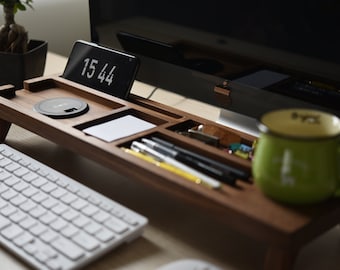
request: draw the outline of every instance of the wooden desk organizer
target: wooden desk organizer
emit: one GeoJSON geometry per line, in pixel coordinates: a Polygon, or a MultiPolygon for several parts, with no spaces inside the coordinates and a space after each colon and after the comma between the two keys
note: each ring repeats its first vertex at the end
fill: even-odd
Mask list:
{"type": "Polygon", "coordinates": [[[241,136],[242,140],[250,142],[255,138],[188,113],[160,104],[133,95],[129,101],[119,99],[59,77],[50,78],[37,78],[25,82],[24,89],[14,92],[10,86],[0,87],[1,92],[0,103],[0,134],[3,143],[12,123],[22,127],[73,151],[106,166],[111,169],[158,189],[171,194],[175,198],[179,198],[202,210],[235,229],[267,244],[268,250],[264,264],[264,269],[290,269],[299,250],[303,245],[339,223],[340,219],[340,201],[334,199],[318,205],[301,207],[293,207],[277,203],[264,196],[252,182],[237,180],[236,186],[223,185],[220,190],[213,190],[189,181],[128,154],[122,151],[119,147],[129,145],[133,140],[137,140],[145,136],[156,135],[201,154],[240,168],[251,171],[251,162],[232,155],[227,154],[221,150],[175,132],[173,127],[186,126],[191,123],[213,125],[233,134],[241,136]],[[131,114],[153,123],[157,126],[150,130],[109,143],[84,134],[81,130],[87,126],[116,118],[126,114],[131,114]],[[53,119],[33,111],[33,105],[44,99],[55,97],[78,97],[84,100],[89,104],[90,110],[85,114],[73,118],[63,119],[53,119]]]}

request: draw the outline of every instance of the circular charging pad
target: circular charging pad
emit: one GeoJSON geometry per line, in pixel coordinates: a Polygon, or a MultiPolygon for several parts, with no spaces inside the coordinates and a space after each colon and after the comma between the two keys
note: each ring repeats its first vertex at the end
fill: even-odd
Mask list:
{"type": "Polygon", "coordinates": [[[45,99],[34,105],[34,110],[40,113],[53,118],[68,118],[78,116],[87,112],[89,108],[87,103],[77,98],[63,97],[47,99],[45,99]]]}

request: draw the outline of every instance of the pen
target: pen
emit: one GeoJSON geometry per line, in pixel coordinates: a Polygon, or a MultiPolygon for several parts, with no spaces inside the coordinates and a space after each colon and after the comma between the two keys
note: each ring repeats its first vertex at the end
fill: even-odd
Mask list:
{"type": "Polygon", "coordinates": [[[201,183],[211,188],[216,189],[220,188],[222,184],[218,181],[209,176],[202,173],[186,165],[170,157],[162,154],[158,152],[144,144],[136,141],[134,141],[131,147],[132,149],[136,149],[141,152],[151,156],[161,161],[169,164],[184,171],[201,179],[201,183]]]}
{"type": "Polygon", "coordinates": [[[192,157],[205,163],[211,165],[209,166],[214,167],[223,171],[227,174],[229,174],[233,175],[238,178],[241,179],[248,181],[249,177],[249,173],[238,169],[228,165],[209,158],[203,156],[196,153],[183,148],[177,146],[165,140],[161,139],[157,137],[150,138],[154,141],[171,149],[173,149],[188,156],[192,157]]]}
{"type": "Polygon", "coordinates": [[[230,185],[234,185],[236,181],[236,177],[231,175],[230,172],[226,172],[216,168],[191,156],[187,155],[176,150],[172,149],[153,141],[149,139],[143,138],[142,140],[146,145],[159,152],[163,154],[171,157],[190,166],[202,171],[216,178],[221,181],[230,185]]]}
{"type": "Polygon", "coordinates": [[[159,161],[152,157],[148,155],[146,155],[136,149],[136,150],[131,149],[122,147],[121,149],[125,152],[155,165],[161,168],[181,176],[197,184],[202,184],[202,183],[201,179],[189,173],[171,165],[161,161],[159,161]]]}

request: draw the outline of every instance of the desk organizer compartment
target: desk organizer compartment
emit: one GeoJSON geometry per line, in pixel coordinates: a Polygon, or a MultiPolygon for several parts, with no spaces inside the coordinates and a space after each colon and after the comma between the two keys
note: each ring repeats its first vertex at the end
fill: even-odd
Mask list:
{"type": "MultiPolygon", "coordinates": [[[[252,182],[250,176],[251,175],[250,162],[245,160],[241,162],[234,157],[225,152],[219,151],[201,142],[198,142],[189,138],[184,138],[180,135],[174,134],[165,130],[157,132],[152,132],[141,137],[137,137],[118,145],[125,152],[129,152],[131,155],[131,149],[135,156],[137,151],[143,153],[137,157],[144,159],[145,164],[150,163],[150,157],[154,157],[156,161],[163,162],[163,160],[156,155],[145,153],[134,149],[135,143],[148,146],[147,140],[162,146],[171,151],[179,152],[182,156],[178,158],[170,155],[170,157],[190,168],[187,171],[195,170],[195,172],[190,174],[194,175],[203,174],[209,177],[215,178],[216,181],[230,186],[237,187],[236,181],[240,180],[250,183],[252,182]],[[145,158],[147,155],[149,159],[145,158]]],[[[160,174],[164,173],[165,169],[158,163],[153,161],[154,167],[150,168],[155,171],[159,171],[160,174]]],[[[183,177],[182,181],[186,181],[188,177],[183,177]]],[[[198,183],[197,181],[193,181],[192,186],[198,183]]],[[[173,172],[181,177],[181,173],[173,172]]],[[[198,176],[195,180],[199,179],[201,177],[198,176]]],[[[160,152],[156,148],[156,152],[160,152]]],[[[198,181],[203,181],[202,178],[198,181]]],[[[164,152],[163,155],[167,156],[164,152]]]]}
{"type": "MultiPolygon", "coordinates": [[[[86,113],[76,117],[60,119],[57,120],[69,126],[76,125],[94,118],[99,118],[111,113],[116,110],[123,109],[126,105],[118,99],[107,99],[106,96],[98,91],[85,87],[83,88],[76,84],[59,77],[55,78],[47,78],[43,79],[39,78],[30,80],[25,82],[25,89],[16,91],[15,96],[12,100],[21,106],[32,111],[35,104],[47,99],[65,97],[76,98],[87,103],[89,107],[89,111],[86,113]]],[[[36,112],[34,113],[38,114],[40,113],[36,112]]]]}
{"type": "Polygon", "coordinates": [[[127,109],[122,110],[112,114],[99,118],[74,126],[74,128],[81,130],[83,130],[92,126],[100,124],[129,115],[133,116],[137,118],[151,123],[157,126],[167,123],[167,121],[151,115],[147,113],[135,109],[131,109],[127,108],[127,109]]]}
{"type": "Polygon", "coordinates": [[[64,96],[82,98],[92,106],[89,107],[100,107],[104,108],[108,111],[120,108],[124,106],[118,99],[115,101],[109,100],[98,91],[98,95],[94,95],[93,90],[89,89],[87,92],[85,87],[85,89],[77,87],[76,84],[68,84],[68,81],[63,80],[62,78],[58,78],[58,80],[52,78],[48,78],[43,80],[35,79],[26,82],[25,85],[26,86],[24,90],[29,90],[31,98],[32,97],[37,95],[38,99],[49,98],[64,96]]]}
{"type": "Polygon", "coordinates": [[[126,109],[116,113],[84,123],[73,127],[80,130],[89,136],[92,136],[96,138],[104,141],[108,143],[113,143],[116,141],[122,140],[126,137],[138,136],[140,134],[144,134],[167,122],[164,120],[146,113],[135,109],[126,109]]]}
{"type": "Polygon", "coordinates": [[[246,159],[252,159],[255,144],[256,140],[250,140],[245,138],[239,134],[221,127],[219,127],[215,124],[204,123],[191,120],[188,120],[169,127],[167,128],[173,131],[178,134],[191,138],[212,146],[218,149],[227,153],[233,154],[241,158],[246,159]]]}

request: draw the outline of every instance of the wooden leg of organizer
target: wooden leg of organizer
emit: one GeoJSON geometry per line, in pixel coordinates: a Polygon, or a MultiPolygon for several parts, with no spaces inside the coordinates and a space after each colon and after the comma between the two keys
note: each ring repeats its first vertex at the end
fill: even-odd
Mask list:
{"type": "Polygon", "coordinates": [[[0,143],[3,143],[4,142],[6,138],[11,125],[11,123],[2,119],[0,119],[0,143]]]}
{"type": "Polygon", "coordinates": [[[266,256],[264,266],[264,270],[289,270],[293,269],[293,267],[297,254],[298,253],[294,250],[288,250],[276,247],[271,246],[268,250],[266,256]]]}

